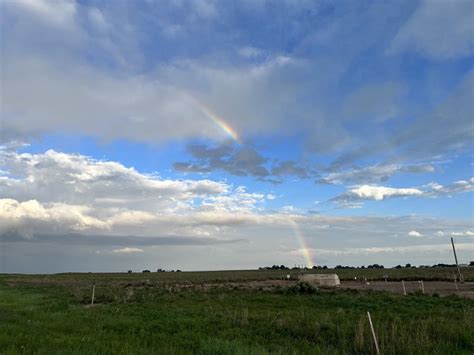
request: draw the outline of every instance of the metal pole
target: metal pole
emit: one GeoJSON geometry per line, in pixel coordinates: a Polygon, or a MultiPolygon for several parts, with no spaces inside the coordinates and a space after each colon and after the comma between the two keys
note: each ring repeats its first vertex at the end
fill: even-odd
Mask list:
{"type": "Polygon", "coordinates": [[[459,276],[459,280],[462,284],[464,281],[464,280],[459,266],[456,252],[453,238],[451,236],[451,240],[454,256],[455,260],[457,269],[459,276]]]}
{"type": "Polygon", "coordinates": [[[372,321],[371,318],[370,313],[368,310],[367,314],[371,330],[372,333],[375,346],[377,355],[380,355],[380,352],[376,336],[372,321]]]}

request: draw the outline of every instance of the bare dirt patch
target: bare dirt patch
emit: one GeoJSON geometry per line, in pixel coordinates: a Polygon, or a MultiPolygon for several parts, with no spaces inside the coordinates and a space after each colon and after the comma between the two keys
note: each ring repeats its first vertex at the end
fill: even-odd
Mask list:
{"type": "MultiPolygon", "coordinates": [[[[419,281],[405,281],[406,293],[414,293],[424,288],[424,292],[427,294],[438,294],[442,296],[451,295],[455,294],[461,296],[469,298],[474,298],[474,282],[466,282],[462,284],[460,283],[457,284],[458,289],[456,291],[456,286],[454,282],[436,281],[424,281],[422,285],[419,281]]],[[[401,294],[403,294],[403,287],[402,282],[391,282],[377,281],[369,282],[369,284],[362,283],[355,281],[345,281],[341,283],[340,289],[375,290],[386,291],[401,294]]]]}
{"type": "MultiPolygon", "coordinates": [[[[419,281],[406,281],[405,286],[407,294],[419,292],[423,289],[425,294],[437,294],[441,296],[455,295],[474,299],[474,282],[457,283],[457,289],[454,282],[432,281],[424,281],[422,285],[419,281]]],[[[297,281],[291,280],[265,280],[263,281],[235,282],[217,283],[206,283],[194,285],[175,285],[175,287],[180,289],[189,288],[207,291],[214,288],[227,289],[271,291],[279,287],[283,288],[291,286],[297,283],[297,281]]],[[[373,281],[367,284],[355,281],[342,281],[340,286],[336,289],[350,289],[364,291],[372,290],[392,292],[394,293],[403,294],[403,287],[402,282],[395,282],[373,281]]]]}

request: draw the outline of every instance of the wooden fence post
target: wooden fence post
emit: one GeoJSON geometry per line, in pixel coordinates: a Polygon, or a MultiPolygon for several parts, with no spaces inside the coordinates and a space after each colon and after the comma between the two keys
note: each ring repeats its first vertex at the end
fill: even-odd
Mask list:
{"type": "Polygon", "coordinates": [[[380,355],[380,352],[376,336],[375,332],[371,318],[370,312],[368,311],[367,310],[367,314],[371,330],[372,333],[375,346],[377,355],[380,355]]]}
{"type": "Polygon", "coordinates": [[[403,293],[406,297],[407,294],[404,280],[402,280],[403,293]]]}
{"type": "Polygon", "coordinates": [[[424,293],[423,281],[418,281],[419,287],[419,291],[422,291],[423,295],[424,293]]]}
{"type": "Polygon", "coordinates": [[[91,302],[91,306],[95,305],[94,304],[95,294],[95,283],[93,283],[92,293],[91,302]]]}

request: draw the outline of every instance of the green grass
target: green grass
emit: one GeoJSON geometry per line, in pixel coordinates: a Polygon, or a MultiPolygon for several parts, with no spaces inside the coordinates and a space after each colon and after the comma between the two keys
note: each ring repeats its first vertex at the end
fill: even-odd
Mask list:
{"type": "MultiPolygon", "coordinates": [[[[383,354],[474,354],[474,301],[453,296],[440,298],[423,295],[402,296],[379,292],[322,291],[309,294],[299,294],[282,289],[271,292],[216,289],[208,291],[170,289],[171,279],[151,285],[143,282],[143,277],[183,277],[177,274],[118,275],[74,274],[51,276],[0,276],[0,354],[148,354],[152,353],[249,354],[277,353],[284,354],[300,353],[323,354],[373,353],[374,349],[366,314],[370,310],[383,354]],[[99,281],[96,287],[97,306],[87,307],[90,300],[91,280],[99,281]]],[[[193,282],[214,282],[217,274],[201,274],[201,279],[194,277],[193,282]]],[[[226,274],[222,277],[226,279],[233,276],[226,274]]],[[[244,276],[237,274],[234,279],[244,276]]]]}

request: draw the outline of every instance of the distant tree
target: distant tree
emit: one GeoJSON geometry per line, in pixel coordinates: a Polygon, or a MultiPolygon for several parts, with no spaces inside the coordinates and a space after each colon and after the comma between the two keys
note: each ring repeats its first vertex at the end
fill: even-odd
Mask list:
{"type": "Polygon", "coordinates": [[[132,270],[128,270],[128,273],[132,273],[133,271],[132,270]]]}
{"type": "Polygon", "coordinates": [[[399,269],[403,268],[402,267],[401,265],[398,265],[394,268],[399,269]]]}
{"type": "Polygon", "coordinates": [[[470,261],[469,266],[474,266],[474,261],[470,261]]]}
{"type": "Polygon", "coordinates": [[[408,262],[405,266],[405,268],[411,268],[411,264],[409,263],[408,262]]]}
{"type": "Polygon", "coordinates": [[[322,268],[325,270],[328,269],[328,268],[325,264],[322,268]]]}
{"type": "Polygon", "coordinates": [[[143,270],[142,273],[150,273],[150,270],[143,270]]]}

